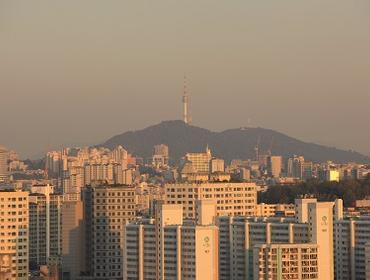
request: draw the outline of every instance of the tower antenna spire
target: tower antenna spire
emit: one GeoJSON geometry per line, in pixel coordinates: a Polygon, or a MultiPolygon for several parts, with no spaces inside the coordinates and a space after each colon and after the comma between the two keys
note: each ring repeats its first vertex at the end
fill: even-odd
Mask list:
{"type": "Polygon", "coordinates": [[[187,78],[185,74],[184,76],[183,94],[183,120],[185,124],[190,124],[189,108],[189,99],[187,87],[187,78]]]}

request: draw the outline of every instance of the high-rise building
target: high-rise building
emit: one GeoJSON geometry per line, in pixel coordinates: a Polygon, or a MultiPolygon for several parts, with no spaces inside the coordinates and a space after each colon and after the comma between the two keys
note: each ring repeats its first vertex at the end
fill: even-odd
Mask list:
{"type": "Polygon", "coordinates": [[[109,184],[122,184],[123,182],[124,171],[121,164],[115,163],[109,163],[105,164],[88,164],[84,166],[84,186],[89,185],[93,183],[99,183],[106,182],[109,184]]]}
{"type": "Polygon", "coordinates": [[[267,167],[269,175],[270,176],[275,178],[279,178],[281,174],[282,168],[282,157],[280,156],[269,156],[267,160],[267,167]]]}
{"type": "Polygon", "coordinates": [[[370,279],[369,272],[366,271],[370,269],[369,263],[370,257],[369,251],[370,237],[370,218],[367,216],[360,216],[362,217],[345,218],[337,220],[334,224],[334,232],[335,240],[334,244],[335,254],[335,280],[365,280],[370,279]]]}
{"type": "Polygon", "coordinates": [[[253,249],[255,245],[262,244],[287,243],[291,244],[296,243],[309,243],[308,228],[308,224],[296,223],[294,218],[272,217],[268,218],[256,217],[240,217],[225,216],[216,218],[219,229],[219,280],[239,280],[243,279],[254,280],[254,274],[253,249]]]}
{"type": "Polygon", "coordinates": [[[85,239],[83,209],[83,205],[82,201],[64,201],[62,207],[62,257],[61,259],[63,280],[73,280],[80,276],[80,273],[86,270],[85,267],[85,259],[87,258],[85,255],[85,239]]]}
{"type": "Polygon", "coordinates": [[[0,190],[0,266],[0,279],[9,280],[27,280],[28,278],[28,227],[28,193],[26,192],[7,190],[0,190]]]}
{"type": "Polygon", "coordinates": [[[8,158],[9,154],[7,149],[4,147],[0,145],[0,183],[8,181],[9,177],[8,166],[8,158]]]}
{"type": "Polygon", "coordinates": [[[213,200],[216,204],[216,212],[217,216],[254,216],[256,208],[257,198],[256,184],[252,183],[233,183],[215,182],[213,183],[208,182],[204,183],[186,183],[166,184],[165,188],[166,204],[181,204],[183,207],[184,218],[195,218],[196,208],[195,200],[213,200]]]}
{"type": "MultiPolygon", "coordinates": [[[[219,228],[219,250],[220,254],[219,267],[220,280],[259,279],[280,279],[278,278],[256,278],[254,267],[257,264],[253,261],[260,258],[254,255],[253,248],[257,245],[265,244],[267,247],[271,244],[293,244],[296,248],[303,244],[309,243],[317,246],[318,270],[318,277],[312,279],[333,279],[333,268],[334,264],[333,251],[333,212],[336,218],[340,216],[341,207],[337,200],[336,203],[318,202],[315,200],[307,200],[296,201],[296,208],[304,209],[296,212],[296,218],[288,218],[274,217],[268,218],[246,217],[217,217],[217,224],[219,228]]],[[[264,271],[268,270],[273,271],[275,265],[269,267],[263,268],[264,271]]],[[[265,266],[270,265],[266,261],[265,266]]],[[[295,278],[285,278],[288,279],[297,279],[295,278]]]]}
{"type": "Polygon", "coordinates": [[[62,195],[54,193],[54,186],[50,185],[35,185],[31,187],[31,193],[29,196],[29,239],[30,243],[29,248],[29,257],[30,269],[37,270],[39,266],[48,264],[51,262],[57,262],[60,260],[61,252],[62,233],[61,212],[63,197],[62,195]]]}
{"type": "Polygon", "coordinates": [[[318,262],[319,258],[318,253],[318,245],[314,244],[258,244],[253,247],[254,267],[254,280],[277,279],[298,279],[296,280],[310,279],[317,280],[326,278],[319,278],[319,269],[320,265],[318,262]]]}
{"type": "Polygon", "coordinates": [[[84,207],[86,254],[86,270],[85,274],[91,279],[112,280],[122,280],[123,274],[124,238],[123,230],[126,223],[134,219],[135,215],[135,188],[121,185],[98,185],[93,187],[89,186],[84,189],[82,194],[84,207]]]}
{"type": "Polygon", "coordinates": [[[318,257],[320,261],[319,275],[320,279],[334,279],[334,245],[333,224],[334,202],[317,202],[315,203],[308,203],[308,216],[309,232],[310,242],[319,245],[318,250],[318,257]]]}
{"type": "Polygon", "coordinates": [[[150,219],[134,222],[126,226],[126,280],[175,280],[179,279],[188,280],[218,280],[218,229],[214,224],[215,205],[205,204],[198,207],[199,210],[197,222],[183,221],[182,205],[158,205],[156,219],[150,219]]]}
{"type": "Polygon", "coordinates": [[[63,183],[63,193],[68,194],[79,194],[81,193],[81,189],[85,186],[85,171],[84,167],[78,166],[74,167],[70,167],[64,174],[63,183]]]}

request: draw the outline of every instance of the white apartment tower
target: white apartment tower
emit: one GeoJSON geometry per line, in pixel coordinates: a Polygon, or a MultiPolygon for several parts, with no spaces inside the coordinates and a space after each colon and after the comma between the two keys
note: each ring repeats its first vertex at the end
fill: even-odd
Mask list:
{"type": "Polygon", "coordinates": [[[334,225],[335,247],[335,280],[366,280],[370,279],[370,252],[369,248],[370,242],[370,220],[369,216],[363,216],[359,217],[345,218],[335,221],[334,225]]]}
{"type": "Polygon", "coordinates": [[[156,219],[141,220],[130,224],[126,226],[126,280],[133,280],[218,280],[218,229],[213,223],[214,212],[215,210],[214,205],[204,205],[199,207],[198,222],[191,221],[184,223],[181,205],[167,205],[161,204],[157,206],[156,219]]]}
{"type": "Polygon", "coordinates": [[[309,242],[308,231],[308,224],[295,223],[294,218],[272,217],[268,218],[254,217],[239,217],[225,216],[221,217],[217,217],[217,225],[219,228],[219,280],[254,280],[254,246],[261,244],[300,244],[309,242]]]}
{"type": "Polygon", "coordinates": [[[311,279],[334,279],[333,270],[334,263],[333,252],[333,213],[338,213],[334,216],[340,216],[340,203],[317,202],[313,199],[301,199],[295,201],[297,217],[284,218],[280,217],[261,218],[255,217],[217,217],[217,223],[219,230],[219,248],[220,252],[219,267],[220,280],[287,279],[302,279],[293,271],[300,270],[305,271],[309,265],[313,270],[304,274],[311,279]],[[277,271],[276,263],[269,262],[270,254],[275,254],[278,258],[273,261],[281,260],[282,264],[286,265],[284,270],[279,270],[280,276],[286,272],[286,278],[276,278],[263,275],[266,271],[277,271]],[[276,255],[280,249],[281,253],[288,251],[287,255],[297,259],[294,264],[286,264],[282,255],[276,255]],[[316,257],[306,260],[313,263],[299,263],[305,254],[305,250],[310,250],[316,257]],[[258,270],[254,269],[257,263],[262,262],[266,263],[258,270]],[[269,256],[263,255],[268,252],[269,256]]]}

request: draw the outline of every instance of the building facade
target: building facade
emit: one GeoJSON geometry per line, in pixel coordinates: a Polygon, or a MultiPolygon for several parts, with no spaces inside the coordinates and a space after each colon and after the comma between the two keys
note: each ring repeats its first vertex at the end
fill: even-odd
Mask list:
{"type": "Polygon", "coordinates": [[[185,160],[186,162],[190,162],[192,167],[196,173],[205,173],[209,174],[210,170],[210,163],[212,158],[212,154],[210,149],[207,146],[206,152],[202,153],[187,153],[185,156],[185,160]]]}
{"type": "Polygon", "coordinates": [[[0,195],[0,262],[1,268],[0,275],[0,279],[5,280],[28,280],[28,246],[29,242],[28,237],[28,192],[0,190],[0,195]]]}
{"type": "Polygon", "coordinates": [[[73,280],[80,276],[81,272],[85,271],[85,260],[86,258],[85,253],[86,249],[84,239],[85,241],[83,206],[82,201],[64,201],[62,207],[62,256],[61,260],[62,266],[62,272],[63,280],[73,280]]]}
{"type": "Polygon", "coordinates": [[[316,244],[258,244],[253,248],[254,280],[277,279],[298,279],[296,280],[310,279],[317,280],[326,278],[319,278],[318,247],[316,244]]]}
{"type": "Polygon", "coordinates": [[[204,183],[185,183],[169,184],[165,185],[166,204],[181,204],[183,207],[184,218],[195,218],[196,209],[195,204],[196,200],[211,200],[216,202],[216,216],[254,216],[255,214],[257,199],[256,185],[253,183],[232,183],[206,182],[204,183]]]}
{"type": "Polygon", "coordinates": [[[8,150],[4,147],[0,145],[0,183],[3,182],[7,182],[9,178],[8,165],[8,160],[9,154],[8,150]]]}
{"type": "Polygon", "coordinates": [[[54,187],[50,185],[35,185],[31,187],[31,192],[29,196],[29,239],[30,243],[29,248],[29,255],[30,269],[37,270],[39,266],[46,265],[50,262],[55,262],[60,260],[62,239],[62,225],[61,220],[63,196],[54,193],[54,187]]]}
{"type": "Polygon", "coordinates": [[[370,268],[369,263],[370,257],[368,245],[370,244],[370,218],[367,216],[360,216],[362,217],[344,218],[346,219],[337,220],[334,225],[335,240],[335,244],[334,248],[335,252],[335,280],[364,280],[370,279],[370,275],[367,276],[366,270],[370,268]]]}
{"type": "Polygon", "coordinates": [[[218,228],[213,224],[214,220],[209,214],[216,211],[214,206],[201,206],[197,209],[203,209],[202,213],[198,214],[198,222],[194,223],[183,221],[182,205],[164,205],[162,204],[158,206],[155,219],[148,219],[132,223],[126,226],[126,280],[175,280],[179,279],[188,280],[218,280],[218,228]]]}
{"type": "Polygon", "coordinates": [[[83,192],[85,226],[86,256],[90,256],[86,260],[86,274],[94,279],[121,280],[123,276],[124,237],[123,231],[126,223],[134,219],[136,213],[135,204],[135,191],[133,187],[118,185],[100,185],[92,187],[86,187],[83,192]]]}
{"type": "Polygon", "coordinates": [[[280,156],[269,156],[267,159],[267,168],[269,175],[270,176],[274,178],[279,178],[281,174],[282,170],[282,157],[280,156]]]}

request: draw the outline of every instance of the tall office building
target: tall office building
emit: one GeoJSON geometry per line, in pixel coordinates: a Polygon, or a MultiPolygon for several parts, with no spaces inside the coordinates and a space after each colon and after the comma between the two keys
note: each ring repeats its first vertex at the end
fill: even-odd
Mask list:
{"type": "Polygon", "coordinates": [[[28,193],[24,192],[7,190],[0,190],[0,266],[0,279],[5,280],[27,280],[28,278],[28,228],[28,193]]]}
{"type": "Polygon", "coordinates": [[[126,280],[175,280],[179,279],[188,280],[218,280],[218,228],[214,225],[215,205],[205,203],[198,207],[199,212],[197,216],[197,222],[183,222],[182,205],[158,205],[156,213],[156,218],[134,222],[126,226],[126,280]]]}
{"type": "Polygon", "coordinates": [[[54,193],[54,186],[50,185],[35,185],[31,187],[31,192],[29,196],[29,239],[30,243],[29,248],[29,257],[30,269],[37,270],[39,266],[51,263],[59,262],[61,254],[62,231],[61,212],[63,197],[64,196],[54,193]]]}
{"type": "Polygon", "coordinates": [[[216,204],[216,212],[217,216],[254,216],[255,214],[257,199],[256,185],[253,183],[222,183],[217,182],[213,183],[185,183],[169,184],[165,185],[166,204],[182,204],[185,218],[195,218],[196,209],[195,200],[213,200],[216,204]]]}
{"type": "Polygon", "coordinates": [[[0,145],[0,183],[8,181],[9,177],[8,166],[8,154],[9,156],[8,150],[4,147],[0,145]]]}
{"type": "Polygon", "coordinates": [[[62,263],[62,270],[63,280],[73,280],[80,276],[81,272],[85,271],[85,239],[84,224],[83,209],[83,205],[82,201],[64,201],[62,207],[62,263]]]}
{"type": "Polygon", "coordinates": [[[82,192],[84,207],[86,254],[86,275],[94,280],[98,279],[105,280],[122,280],[123,274],[124,238],[123,230],[126,223],[134,219],[135,215],[135,191],[133,187],[118,185],[99,185],[94,187],[86,187],[82,192]]]}
{"type": "Polygon", "coordinates": [[[282,157],[280,156],[269,156],[267,160],[267,167],[269,175],[270,176],[275,178],[279,178],[281,174],[282,170],[282,157]]]}

